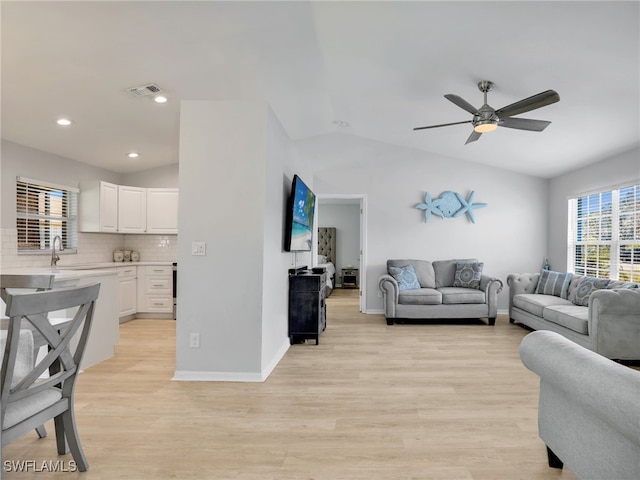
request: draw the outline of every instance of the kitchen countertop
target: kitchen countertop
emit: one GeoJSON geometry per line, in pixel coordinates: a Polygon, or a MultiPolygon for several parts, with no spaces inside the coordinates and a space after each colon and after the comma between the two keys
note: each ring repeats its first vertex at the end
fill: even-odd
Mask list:
{"type": "Polygon", "coordinates": [[[58,265],[57,269],[64,270],[86,270],[91,269],[112,268],[116,267],[139,266],[172,266],[174,262],[160,261],[140,261],[136,262],[108,262],[68,265],[58,265]]]}
{"type": "Polygon", "coordinates": [[[49,267],[26,267],[24,268],[18,268],[4,269],[0,270],[0,274],[23,275],[55,275],[56,281],[61,280],[70,280],[94,276],[110,275],[114,275],[118,272],[114,269],[106,268],[84,269],[63,269],[57,268],[53,269],[49,267]]]}
{"type": "Polygon", "coordinates": [[[83,264],[71,265],[59,265],[55,268],[47,267],[32,267],[1,269],[0,274],[18,274],[27,275],[44,274],[42,275],[54,274],[57,280],[68,280],[87,277],[103,275],[115,275],[117,272],[116,267],[139,266],[172,266],[174,262],[165,262],[158,261],[154,262],[107,262],[83,264]]]}

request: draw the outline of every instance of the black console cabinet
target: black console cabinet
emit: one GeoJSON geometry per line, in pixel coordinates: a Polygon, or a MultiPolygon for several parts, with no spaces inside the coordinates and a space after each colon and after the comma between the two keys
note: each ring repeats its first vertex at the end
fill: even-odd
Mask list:
{"type": "Polygon", "coordinates": [[[320,333],[326,329],[326,308],[325,297],[326,273],[313,273],[308,270],[289,276],[289,335],[291,344],[300,343],[307,339],[315,339],[318,345],[320,333]]]}

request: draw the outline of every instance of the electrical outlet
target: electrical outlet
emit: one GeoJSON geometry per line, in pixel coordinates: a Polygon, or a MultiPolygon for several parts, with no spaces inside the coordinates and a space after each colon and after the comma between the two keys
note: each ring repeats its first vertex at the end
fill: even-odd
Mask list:
{"type": "Polygon", "coordinates": [[[202,256],[206,255],[206,243],[204,242],[192,242],[192,255],[195,256],[202,256]]]}
{"type": "Polygon", "coordinates": [[[190,336],[190,348],[200,348],[200,334],[198,333],[191,333],[190,336]]]}

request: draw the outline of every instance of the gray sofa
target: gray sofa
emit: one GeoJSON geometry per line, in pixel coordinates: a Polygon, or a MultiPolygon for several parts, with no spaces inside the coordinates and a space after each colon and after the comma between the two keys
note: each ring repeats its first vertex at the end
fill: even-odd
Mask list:
{"type": "Polygon", "coordinates": [[[526,336],[520,346],[520,356],[525,366],[540,377],[538,420],[539,435],[547,447],[549,466],[559,468],[564,464],[581,480],[640,480],[640,384],[640,373],[603,357],[568,340],[555,332],[537,331],[526,336]]]}
{"type": "Polygon", "coordinates": [[[395,319],[454,319],[487,318],[489,325],[494,325],[497,314],[497,296],[504,286],[501,280],[482,273],[483,264],[474,259],[455,259],[436,261],[409,259],[394,259],[387,261],[387,273],[380,276],[378,284],[383,297],[385,317],[388,325],[393,325],[395,319]],[[404,285],[397,271],[408,268],[414,271],[417,282],[410,286],[404,285]]]}
{"type": "MultiPolygon", "coordinates": [[[[640,289],[634,284],[567,274],[562,285],[555,281],[555,291],[550,293],[540,293],[539,282],[541,273],[531,273],[511,274],[506,278],[509,289],[509,315],[511,323],[519,322],[535,330],[551,330],[575,342],[608,358],[618,360],[640,360],[640,289]]],[[[549,277],[559,272],[549,272],[549,277]]]]}

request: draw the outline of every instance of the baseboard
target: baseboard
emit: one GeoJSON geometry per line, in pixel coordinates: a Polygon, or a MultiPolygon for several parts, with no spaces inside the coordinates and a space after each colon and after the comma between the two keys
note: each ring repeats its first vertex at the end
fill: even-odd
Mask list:
{"type": "Polygon", "coordinates": [[[278,365],[290,347],[288,336],[286,340],[277,351],[269,363],[261,373],[255,372],[222,372],[200,371],[175,371],[172,381],[182,381],[237,382],[264,382],[278,365]]]}

